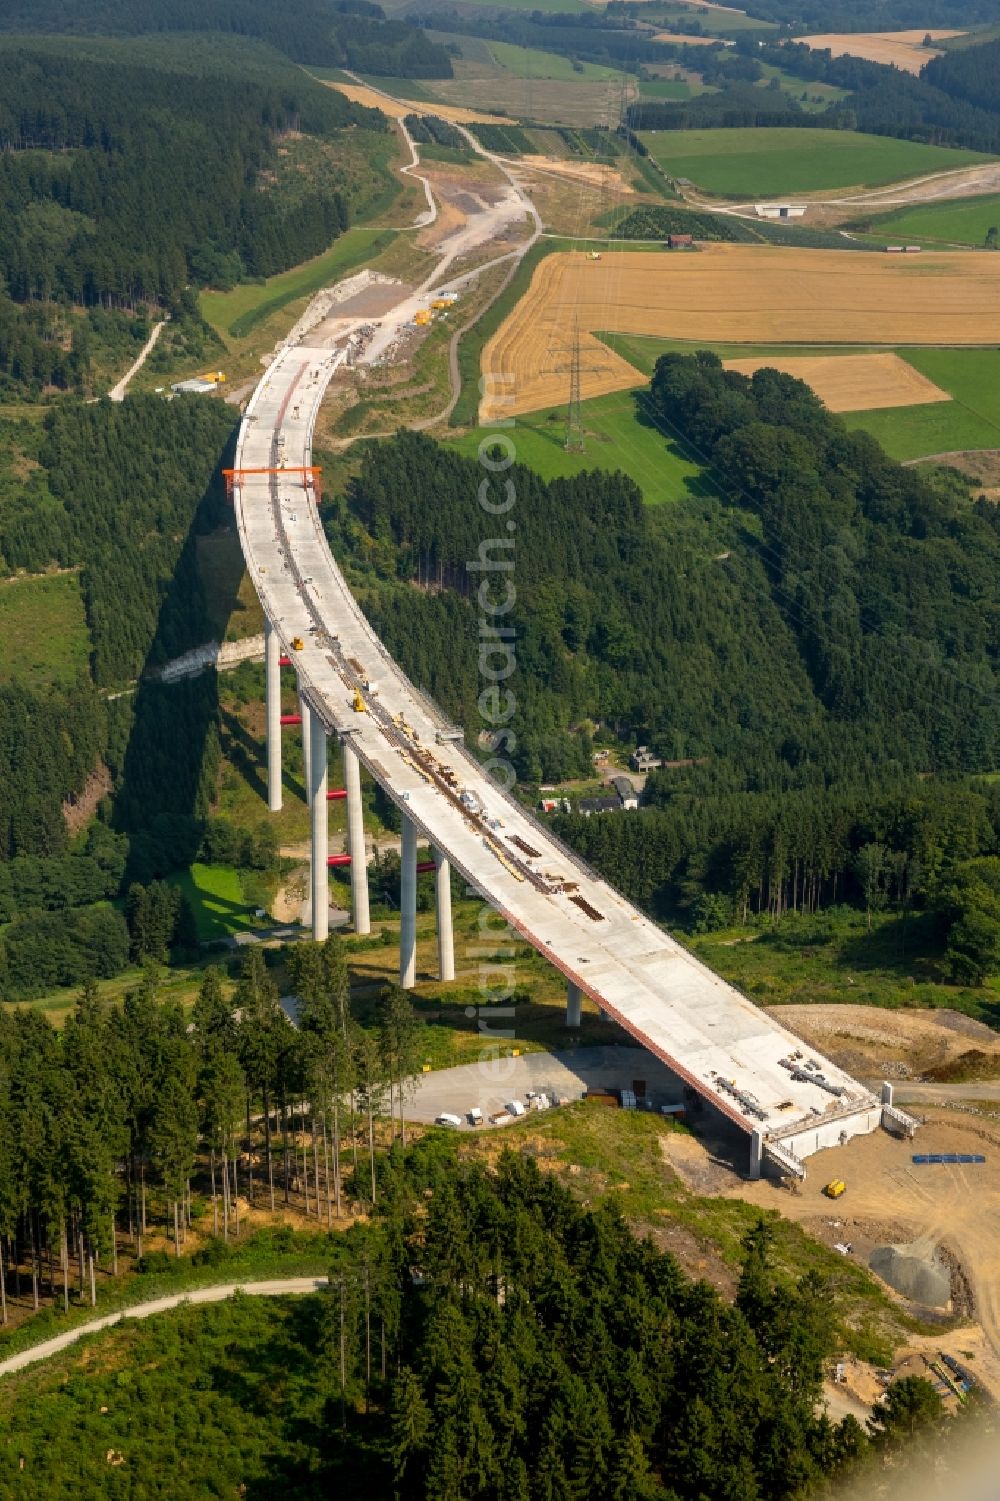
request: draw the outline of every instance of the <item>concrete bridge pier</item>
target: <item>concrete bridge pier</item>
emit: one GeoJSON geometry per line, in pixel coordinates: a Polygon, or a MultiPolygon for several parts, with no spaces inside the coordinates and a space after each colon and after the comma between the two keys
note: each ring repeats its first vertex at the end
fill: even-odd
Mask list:
{"type": "Polygon", "coordinates": [[[280,712],[280,661],[281,649],[278,636],[269,618],[265,614],[265,687],[267,780],[268,806],[270,811],[280,811],[282,807],[282,762],[280,712]]]}
{"type": "Polygon", "coordinates": [[[400,986],[404,989],[412,988],[415,983],[416,945],[416,927],[417,833],[415,825],[404,813],[401,818],[400,967],[400,986]]]}
{"type": "Polygon", "coordinates": [[[303,720],[304,742],[309,748],[309,798],[311,814],[311,901],[312,935],[314,941],[321,942],[327,938],[329,930],[328,824],[327,785],[327,732],[324,724],[307,702],[303,700],[303,720]]]}
{"type": "Polygon", "coordinates": [[[310,721],[310,712],[300,690],[298,694],[298,705],[301,718],[303,758],[303,774],[307,806],[311,806],[312,798],[310,721]]]}
{"type": "Polygon", "coordinates": [[[762,1176],[763,1164],[763,1144],[764,1138],[762,1129],[754,1128],[751,1134],[750,1157],[749,1177],[754,1180],[758,1179],[762,1176]]]}
{"type": "Polygon", "coordinates": [[[435,882],[439,975],[444,983],[455,979],[454,942],[451,902],[450,865],[440,849],[433,849],[435,864],[435,882]]]}
{"type": "Polygon", "coordinates": [[[347,737],[341,741],[342,749],[345,787],[347,794],[348,851],[351,857],[352,914],[355,934],[367,934],[371,932],[367,870],[367,859],[365,843],[359,760],[347,737]]]}
{"type": "Polygon", "coordinates": [[[572,982],[568,982],[567,989],[567,1001],[566,1024],[568,1028],[580,1028],[582,1021],[582,992],[579,987],[572,982]]]}

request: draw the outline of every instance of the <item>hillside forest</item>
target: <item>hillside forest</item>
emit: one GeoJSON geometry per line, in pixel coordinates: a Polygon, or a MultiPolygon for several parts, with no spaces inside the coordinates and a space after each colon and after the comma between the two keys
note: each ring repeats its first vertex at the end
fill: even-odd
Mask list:
{"type": "MultiPolygon", "coordinates": [[[[94,1300],[95,1272],[129,1245],[141,1274],[179,1254],[191,1221],[192,1180],[211,1207],[215,1230],[197,1256],[222,1271],[240,1244],[240,1200],[294,1204],[330,1228],[359,1203],[369,1216],[328,1240],[329,1291],[286,1345],[267,1379],[265,1432],[242,1446],[221,1438],[257,1412],[246,1383],[272,1315],[264,1308],[212,1375],[199,1366],[221,1313],[203,1312],[188,1358],[130,1362],[106,1404],[99,1399],[103,1364],[39,1402],[20,1403],[8,1419],[17,1442],[0,1448],[0,1471],[29,1496],[53,1495],[69,1474],[64,1423],[85,1389],[88,1414],[113,1414],[95,1437],[83,1412],[73,1440],[72,1470],[85,1488],[114,1436],[128,1452],[129,1480],[151,1496],[194,1497],[208,1466],[263,1497],[278,1482],[287,1495],[539,1501],[589,1496],[672,1501],[779,1501],[816,1492],[835,1478],[886,1458],[940,1417],[940,1402],[925,1382],[902,1381],[868,1427],[817,1415],[824,1370],[842,1335],[831,1288],[815,1270],[793,1279],[775,1270],[771,1230],[763,1220],[746,1234],[735,1302],[684,1274],[672,1256],[634,1234],[611,1202],[591,1211],[526,1155],[507,1150],[492,1168],[457,1157],[456,1138],[434,1132],[407,1149],[404,1129],[387,1153],[383,1142],[415,1063],[410,999],[392,986],[382,994],[371,1030],[360,1029],[349,1012],[345,956],[337,938],[293,951],[301,1025],[289,1026],[259,950],[250,950],[232,1001],[209,970],[191,1014],[157,998],[153,973],[116,1008],[104,1008],[89,987],[60,1033],[32,1010],[0,1014],[0,1261],[33,1296],[69,1306],[94,1300]],[[211,1457],[184,1436],[184,1463],[158,1473],[161,1412],[118,1434],[123,1399],[134,1421],[151,1402],[166,1414],[185,1404],[173,1440],[189,1426],[218,1432],[211,1457]],[[143,1249],[162,1225],[172,1252],[143,1249]],[[259,1109],[259,1142],[249,1151],[248,1123],[259,1109]]],[[[169,1338],[170,1324],[156,1319],[151,1339],[169,1338]]]]}
{"type": "MultiPolygon", "coordinates": [[[[724,371],[714,355],[666,356],[658,363],[648,398],[660,420],[706,458],[721,490],[649,510],[629,478],[598,471],[548,483],[520,466],[510,471],[517,495],[516,706],[483,741],[475,599],[467,562],[491,536],[478,506],[479,466],[417,433],[367,448],[355,478],[323,507],[328,534],[378,632],[413,677],[466,727],[469,743],[509,757],[529,798],[540,783],[589,776],[595,737],[625,748],[645,742],[676,768],[654,777],[638,818],[566,822],[564,832],[613,880],[660,916],[695,928],[758,912],[774,916],[848,900],[872,912],[891,906],[934,923],[957,979],[978,981],[995,961],[998,802],[990,781],[997,735],[996,583],[1000,548],[996,512],[953,477],[928,476],[892,462],[869,436],[847,430],[802,383],[768,370],[749,378],[724,371]]],[[[233,421],[222,405],[134,399],[122,406],[66,404],[49,414],[27,493],[13,482],[0,518],[0,551],[8,568],[78,565],[91,645],[90,672],[70,688],[12,684],[0,691],[0,826],[11,927],[0,942],[8,992],[21,994],[33,961],[61,984],[79,983],[101,955],[102,974],[125,963],[131,941],[125,914],[93,906],[189,864],[209,837],[219,758],[219,709],[211,676],[166,688],[142,674],[209,635],[196,560],[197,538],[226,520],[216,473],[233,421]],[[98,762],[109,768],[112,792],[92,833],[69,838],[62,807],[98,762]],[[124,454],[158,476],[137,498],[124,454]],[[50,712],[64,727],[59,741],[44,733],[50,712]],[[106,695],[139,677],[138,693],[106,695]]],[[[169,943],[191,942],[183,913],[169,943]]]]}
{"type": "Polygon", "coordinates": [[[201,285],[229,286],[245,277],[266,277],[327,249],[351,220],[356,194],[350,156],[337,148],[349,138],[354,152],[389,129],[382,114],[355,106],[258,42],[219,38],[208,53],[189,39],[165,39],[151,46],[127,42],[0,38],[0,391],[6,400],[53,390],[87,391],[93,345],[114,337],[118,309],[143,319],[165,310],[197,323],[191,288],[201,285]],[[323,175],[302,173],[286,143],[306,137],[332,156],[323,175]]]}

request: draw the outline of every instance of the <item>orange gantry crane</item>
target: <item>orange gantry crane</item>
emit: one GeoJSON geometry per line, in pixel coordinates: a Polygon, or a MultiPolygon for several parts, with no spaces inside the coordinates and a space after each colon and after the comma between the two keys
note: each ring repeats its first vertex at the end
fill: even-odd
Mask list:
{"type": "Polygon", "coordinates": [[[321,498],[320,483],[319,477],[323,471],[320,465],[299,466],[257,467],[224,469],[222,473],[225,480],[227,497],[232,498],[234,486],[242,483],[244,477],[266,475],[303,475],[303,489],[313,488],[318,504],[321,498]]]}

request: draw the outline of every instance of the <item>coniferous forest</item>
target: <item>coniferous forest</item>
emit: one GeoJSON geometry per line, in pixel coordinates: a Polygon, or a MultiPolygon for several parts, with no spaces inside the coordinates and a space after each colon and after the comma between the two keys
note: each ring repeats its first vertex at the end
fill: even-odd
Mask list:
{"type": "MultiPolygon", "coordinates": [[[[302,1003],[297,1031],[287,1023],[259,949],[250,951],[231,1000],[210,970],[191,1014],[157,999],[153,973],[115,1009],[103,1008],[89,988],[60,1033],[32,1010],[0,1015],[0,1263],[22,1298],[88,1305],[97,1277],[126,1246],[149,1271],[179,1254],[191,1223],[191,1183],[205,1196],[215,1231],[199,1254],[222,1274],[241,1241],[240,1202],[296,1206],[321,1230],[363,1205],[369,1217],[328,1240],[329,1292],[286,1330],[285,1350],[266,1381],[267,1441],[235,1445],[221,1434],[257,1411],[244,1383],[268,1343],[269,1312],[226,1355],[225,1366],[203,1367],[201,1326],[185,1360],[166,1360],[170,1391],[160,1388],[160,1361],[130,1363],[102,1405],[96,1368],[84,1384],[90,1412],[116,1413],[102,1431],[117,1434],[124,1400],[133,1419],[123,1439],[131,1483],[150,1496],[194,1497],[210,1469],[254,1485],[253,1494],[389,1496],[415,1501],[548,1501],[589,1496],[671,1501],[777,1501],[812,1493],[898,1446],[940,1410],[924,1382],[901,1382],[866,1434],[851,1416],[836,1424],[817,1412],[824,1371],[840,1335],[831,1289],[815,1271],[792,1279],[774,1270],[771,1232],[763,1221],[746,1235],[735,1301],[686,1276],[672,1256],[636,1236],[610,1203],[590,1211],[529,1157],[507,1151],[491,1168],[457,1157],[455,1139],[435,1133],[407,1149],[404,1130],[388,1154],[382,1145],[416,1061],[409,997],[389,986],[365,1031],[350,1016],[344,957],[337,939],[294,949],[294,978],[302,1003]],[[197,1401],[220,1437],[211,1456],[185,1435],[176,1463],[157,1475],[161,1413],[197,1401]],[[149,1252],[145,1242],[166,1228],[168,1251],[149,1252]]],[[[52,1495],[67,1462],[64,1416],[78,1401],[74,1383],[9,1415],[17,1443],[0,1446],[0,1470],[30,1496],[52,1495]]],[[[108,1447],[81,1411],[73,1440],[78,1481],[87,1488],[108,1447]]],[[[209,1352],[215,1315],[201,1313],[209,1352]]]]}

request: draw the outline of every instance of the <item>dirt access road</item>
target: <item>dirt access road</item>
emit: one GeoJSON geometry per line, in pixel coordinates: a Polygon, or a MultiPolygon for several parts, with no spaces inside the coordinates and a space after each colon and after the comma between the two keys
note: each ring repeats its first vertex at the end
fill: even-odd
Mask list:
{"type": "MultiPolygon", "coordinates": [[[[988,162],[983,164],[938,172],[895,183],[862,190],[847,189],[838,194],[793,193],[790,200],[807,206],[806,224],[816,226],[860,217],[859,211],[884,212],[897,208],[986,195],[1000,190],[1000,162],[988,162]]],[[[703,211],[757,220],[754,201],[719,204],[691,188],[681,188],[686,203],[703,211]]],[[[781,202],[781,195],[771,194],[768,201],[781,202]]]]}
{"type": "Polygon", "coordinates": [[[56,1354],[85,1337],[112,1327],[124,1319],[144,1319],[185,1304],[221,1303],[238,1292],[254,1296],[281,1296],[310,1294],[328,1286],[328,1278],[299,1277],[266,1281],[221,1284],[186,1291],[137,1304],[82,1324],[60,1335],[24,1350],[0,1362],[0,1377],[12,1374],[56,1354]]]}

